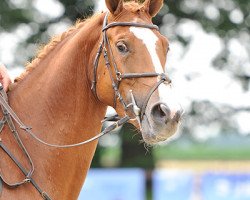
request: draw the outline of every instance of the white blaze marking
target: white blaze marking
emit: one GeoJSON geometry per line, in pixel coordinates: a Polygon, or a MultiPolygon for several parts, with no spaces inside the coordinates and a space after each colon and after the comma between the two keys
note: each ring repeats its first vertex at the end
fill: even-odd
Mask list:
{"type": "MultiPolygon", "coordinates": [[[[156,73],[163,73],[163,67],[157,54],[156,50],[156,46],[157,42],[159,39],[158,38],[151,29],[138,27],[130,27],[130,31],[139,39],[143,42],[147,49],[151,57],[152,62],[156,73]]],[[[158,88],[159,95],[160,101],[166,103],[166,104],[170,109],[171,113],[171,117],[173,117],[177,111],[181,110],[180,104],[177,101],[177,100],[174,95],[170,85],[161,84],[158,88]]]]}
{"type": "Polygon", "coordinates": [[[151,56],[153,64],[157,73],[163,73],[163,69],[160,61],[156,51],[156,44],[158,40],[158,38],[153,32],[153,31],[147,28],[134,27],[130,27],[130,31],[139,39],[144,43],[147,48],[148,51],[151,56]]]}

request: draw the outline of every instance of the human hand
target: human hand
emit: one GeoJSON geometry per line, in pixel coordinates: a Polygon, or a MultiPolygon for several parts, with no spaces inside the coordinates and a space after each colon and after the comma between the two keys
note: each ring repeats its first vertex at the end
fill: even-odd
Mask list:
{"type": "Polygon", "coordinates": [[[7,70],[5,66],[0,64],[0,82],[2,85],[5,91],[7,91],[10,84],[11,84],[11,80],[7,70]]]}

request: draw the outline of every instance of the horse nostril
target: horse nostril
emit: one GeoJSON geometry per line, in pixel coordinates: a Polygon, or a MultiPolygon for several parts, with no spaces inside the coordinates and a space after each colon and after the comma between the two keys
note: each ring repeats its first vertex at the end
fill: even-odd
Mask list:
{"type": "Polygon", "coordinates": [[[154,105],[151,111],[151,114],[154,120],[154,121],[162,123],[166,123],[170,118],[170,116],[171,112],[169,108],[166,104],[161,103],[157,103],[159,104],[154,105]]]}
{"type": "Polygon", "coordinates": [[[161,114],[165,116],[170,115],[170,110],[168,106],[164,104],[160,104],[160,111],[163,113],[161,114]]]}

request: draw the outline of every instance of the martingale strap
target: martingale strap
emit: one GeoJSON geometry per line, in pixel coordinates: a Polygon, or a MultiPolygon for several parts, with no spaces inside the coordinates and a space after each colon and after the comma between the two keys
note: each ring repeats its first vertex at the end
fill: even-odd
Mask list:
{"type": "Polygon", "coordinates": [[[18,123],[23,124],[20,126],[25,126],[21,121],[16,115],[13,111],[12,116],[8,111],[8,102],[7,104],[8,98],[6,93],[3,89],[2,85],[0,85],[0,102],[4,117],[1,121],[0,132],[0,134],[5,124],[6,123],[7,123],[14,137],[22,151],[28,160],[28,161],[30,165],[30,169],[28,172],[11,152],[3,143],[3,142],[0,138],[0,147],[18,167],[25,176],[25,178],[21,181],[14,183],[10,183],[6,180],[4,178],[2,174],[0,172],[0,197],[1,195],[2,183],[4,183],[7,187],[11,188],[15,188],[25,184],[30,183],[35,187],[40,194],[44,200],[51,200],[51,199],[47,193],[43,191],[42,190],[37,184],[32,177],[31,177],[34,171],[34,166],[33,162],[22,141],[18,133],[12,120],[12,118],[18,123]]]}
{"type": "MultiPolygon", "coordinates": [[[[51,200],[51,199],[47,193],[43,191],[42,190],[31,176],[29,179],[25,179],[25,181],[23,182],[12,184],[6,182],[3,178],[1,174],[0,176],[0,184],[2,179],[4,184],[11,188],[15,188],[19,186],[27,183],[31,183],[37,190],[40,194],[44,200],[51,200]]],[[[28,172],[26,170],[22,165],[8,149],[2,142],[0,142],[0,146],[3,150],[13,161],[27,178],[28,175],[28,172]]]]}
{"type": "Polygon", "coordinates": [[[7,101],[7,95],[0,84],[0,104],[2,108],[4,115],[4,119],[0,123],[0,134],[2,130],[6,121],[17,142],[19,146],[25,155],[28,160],[31,168],[28,172],[5,145],[4,145],[2,140],[0,138],[0,147],[11,159],[18,167],[25,176],[24,180],[16,183],[8,183],[0,173],[0,185],[3,181],[3,183],[10,188],[14,188],[18,187],[27,183],[31,183],[37,190],[40,194],[44,200],[51,200],[48,194],[41,189],[32,177],[31,177],[33,173],[35,168],[33,162],[24,145],[16,129],[12,119],[18,124],[20,128],[26,132],[36,140],[44,145],[51,147],[58,148],[68,148],[80,146],[86,144],[95,140],[110,132],[126,123],[131,119],[126,115],[123,119],[116,116],[109,118],[104,119],[104,121],[115,121],[114,123],[107,127],[100,133],[93,137],[80,143],[63,145],[53,144],[48,143],[44,141],[37,137],[35,133],[32,132],[32,128],[25,125],[19,118],[9,105],[7,101]]]}

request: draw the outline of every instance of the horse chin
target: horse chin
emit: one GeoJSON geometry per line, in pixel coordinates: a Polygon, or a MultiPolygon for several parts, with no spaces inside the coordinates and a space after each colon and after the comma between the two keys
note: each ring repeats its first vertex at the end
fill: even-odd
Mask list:
{"type": "Polygon", "coordinates": [[[146,114],[145,116],[141,122],[141,131],[144,142],[148,144],[149,145],[155,145],[161,142],[167,141],[174,136],[178,129],[179,125],[180,122],[178,121],[172,120],[165,124],[158,124],[153,121],[149,116],[148,118],[146,114]]]}

